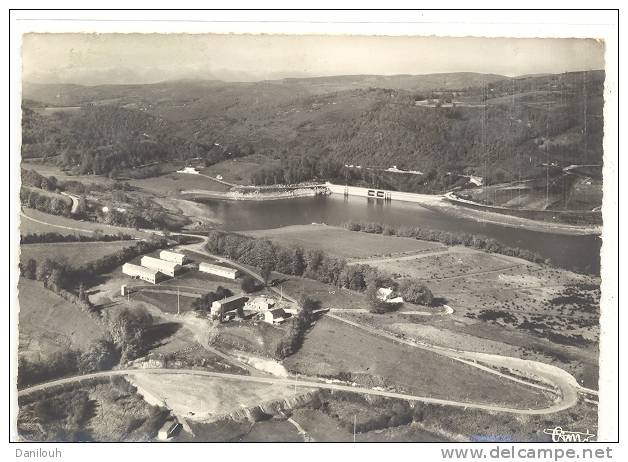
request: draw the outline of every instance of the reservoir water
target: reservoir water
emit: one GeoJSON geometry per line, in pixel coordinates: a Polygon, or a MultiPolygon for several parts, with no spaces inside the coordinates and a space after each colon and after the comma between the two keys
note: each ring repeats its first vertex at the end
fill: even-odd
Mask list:
{"type": "Polygon", "coordinates": [[[599,274],[601,240],[599,236],[589,235],[566,235],[527,230],[490,223],[485,223],[424,207],[418,204],[401,202],[387,202],[359,197],[344,197],[337,195],[265,201],[242,201],[202,200],[207,216],[222,223],[223,228],[232,231],[275,228],[294,224],[325,223],[331,225],[340,225],[347,221],[368,221],[399,225],[419,226],[423,228],[481,235],[493,238],[508,246],[524,248],[538,253],[544,258],[550,258],[556,265],[569,269],[586,269],[599,274]]]}

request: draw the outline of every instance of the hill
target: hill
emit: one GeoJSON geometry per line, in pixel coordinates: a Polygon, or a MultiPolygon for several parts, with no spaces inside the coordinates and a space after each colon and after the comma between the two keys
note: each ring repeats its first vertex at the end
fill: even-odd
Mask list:
{"type": "Polygon", "coordinates": [[[344,76],[280,80],[251,83],[228,83],[216,81],[180,81],[146,85],[114,85],[90,87],[71,85],[24,85],[24,157],[35,157],[36,145],[46,144],[49,153],[62,154],[61,165],[108,174],[118,166],[137,167],[149,162],[196,159],[211,164],[228,157],[258,153],[281,164],[261,169],[254,181],[262,184],[287,183],[312,179],[332,179],[416,191],[440,191],[453,185],[450,172],[483,176],[488,183],[544,175],[544,164],[593,164],[602,162],[603,102],[603,70],[516,78],[472,73],[440,74],[421,76],[344,76]],[[426,175],[399,175],[379,171],[392,166],[421,171],[426,175]],[[96,152],[84,160],[78,153],[85,144],[96,152]],[[80,106],[75,112],[57,112],[60,106],[80,106]],[[55,132],[54,144],[41,133],[55,132]],[[372,168],[346,169],[345,164],[372,168]]]}

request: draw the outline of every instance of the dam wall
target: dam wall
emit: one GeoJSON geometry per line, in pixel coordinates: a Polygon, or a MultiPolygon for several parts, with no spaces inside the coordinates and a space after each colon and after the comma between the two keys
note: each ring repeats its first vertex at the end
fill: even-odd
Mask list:
{"type": "Polygon", "coordinates": [[[421,194],[373,188],[368,188],[344,185],[340,185],[329,183],[324,184],[331,194],[349,196],[356,196],[387,201],[399,201],[421,203],[431,203],[441,200],[441,196],[435,195],[421,194]]]}

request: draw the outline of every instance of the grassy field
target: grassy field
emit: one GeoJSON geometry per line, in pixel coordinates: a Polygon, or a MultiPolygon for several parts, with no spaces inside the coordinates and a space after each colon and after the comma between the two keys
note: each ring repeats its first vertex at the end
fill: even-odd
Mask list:
{"type": "Polygon", "coordinates": [[[217,175],[221,175],[224,181],[235,184],[247,185],[252,184],[251,178],[252,174],[256,173],[263,167],[274,167],[279,165],[280,161],[275,161],[263,155],[252,155],[234,159],[226,160],[205,168],[201,169],[201,172],[209,176],[215,177],[217,175]]]}
{"type": "Polygon", "coordinates": [[[359,294],[328,285],[308,278],[291,278],[282,283],[281,286],[285,292],[295,296],[306,294],[311,296],[320,301],[322,308],[361,309],[368,309],[368,303],[364,295],[359,294]]]}
{"type": "Polygon", "coordinates": [[[19,353],[34,358],[54,352],[69,349],[84,349],[93,341],[100,338],[104,338],[108,335],[104,327],[86,313],[45,288],[37,282],[21,278],[18,285],[19,295],[19,353]]]}
{"type": "Polygon", "coordinates": [[[280,341],[286,334],[286,327],[281,326],[272,326],[262,322],[256,323],[249,321],[221,324],[212,332],[212,344],[224,349],[234,349],[268,357],[273,357],[280,341]]]}
{"type": "Polygon", "coordinates": [[[135,245],[137,241],[113,241],[111,242],[93,242],[59,243],[25,244],[20,246],[20,258],[22,262],[32,258],[38,261],[42,261],[46,258],[57,259],[65,257],[73,265],[81,265],[98,259],[102,257],[116,252],[124,248],[135,245]]]}
{"type": "Polygon", "coordinates": [[[434,294],[455,310],[451,317],[411,318],[394,313],[385,317],[362,314],[341,314],[355,320],[438,345],[523,357],[553,364],[566,369],[587,386],[597,388],[599,321],[599,278],[574,273],[564,270],[546,267],[503,256],[458,247],[454,247],[445,253],[407,258],[392,258],[369,262],[374,266],[386,271],[424,280],[434,294]]]}
{"type": "Polygon", "coordinates": [[[195,298],[187,296],[174,294],[159,292],[149,292],[143,291],[132,295],[137,300],[143,301],[151,304],[157,307],[164,312],[171,313],[177,313],[179,308],[181,313],[193,310],[192,303],[197,299],[195,298]]]}
{"type": "Polygon", "coordinates": [[[419,395],[463,401],[507,404],[520,407],[540,407],[547,404],[547,398],[537,391],[514,383],[427,351],[400,344],[381,338],[327,317],[322,317],[307,335],[302,348],[283,362],[286,368],[303,374],[314,375],[335,376],[341,373],[351,373],[352,379],[368,386],[379,386],[390,387],[419,395]]]}
{"type": "Polygon", "coordinates": [[[130,228],[125,228],[98,223],[92,222],[75,220],[65,217],[47,214],[33,209],[24,208],[23,211],[25,216],[21,215],[20,234],[55,232],[66,235],[69,234],[91,234],[95,231],[98,230],[106,234],[116,234],[120,232],[144,239],[150,234],[130,228]]]}
{"type": "Polygon", "coordinates": [[[358,258],[428,251],[426,250],[441,248],[442,244],[429,242],[408,238],[353,232],[340,227],[317,225],[296,225],[273,229],[249,231],[245,233],[257,238],[267,238],[280,244],[291,245],[298,245],[307,248],[319,249],[331,254],[347,258],[358,258]]]}
{"type": "Polygon", "coordinates": [[[284,420],[274,420],[263,421],[257,422],[250,428],[249,432],[243,435],[235,441],[244,442],[303,442],[303,438],[292,424],[284,420]]]}
{"type": "Polygon", "coordinates": [[[131,186],[139,188],[147,192],[158,195],[168,195],[177,194],[183,190],[187,190],[198,189],[223,192],[228,190],[229,187],[204,176],[192,174],[184,174],[175,172],[155,177],[143,179],[127,180],[131,186]]]}
{"type": "Polygon", "coordinates": [[[193,421],[205,421],[267,401],[282,399],[293,396],[295,391],[290,387],[271,384],[253,383],[204,377],[177,375],[161,375],[139,375],[132,378],[131,382],[136,385],[147,401],[154,403],[166,401],[168,406],[175,413],[193,421]]]}

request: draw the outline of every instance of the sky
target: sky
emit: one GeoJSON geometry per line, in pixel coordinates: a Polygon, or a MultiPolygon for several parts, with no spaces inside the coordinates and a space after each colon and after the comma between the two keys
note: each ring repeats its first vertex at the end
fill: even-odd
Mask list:
{"type": "Polygon", "coordinates": [[[45,83],[72,83],[88,85],[106,84],[149,83],[179,79],[214,79],[230,81],[252,81],[299,77],[366,74],[388,75],[403,74],[415,75],[448,72],[474,72],[498,74],[509,76],[600,69],[604,69],[604,44],[594,39],[543,39],[404,37],[361,36],[170,34],[43,34],[24,34],[22,43],[23,75],[25,81],[45,83]]]}

